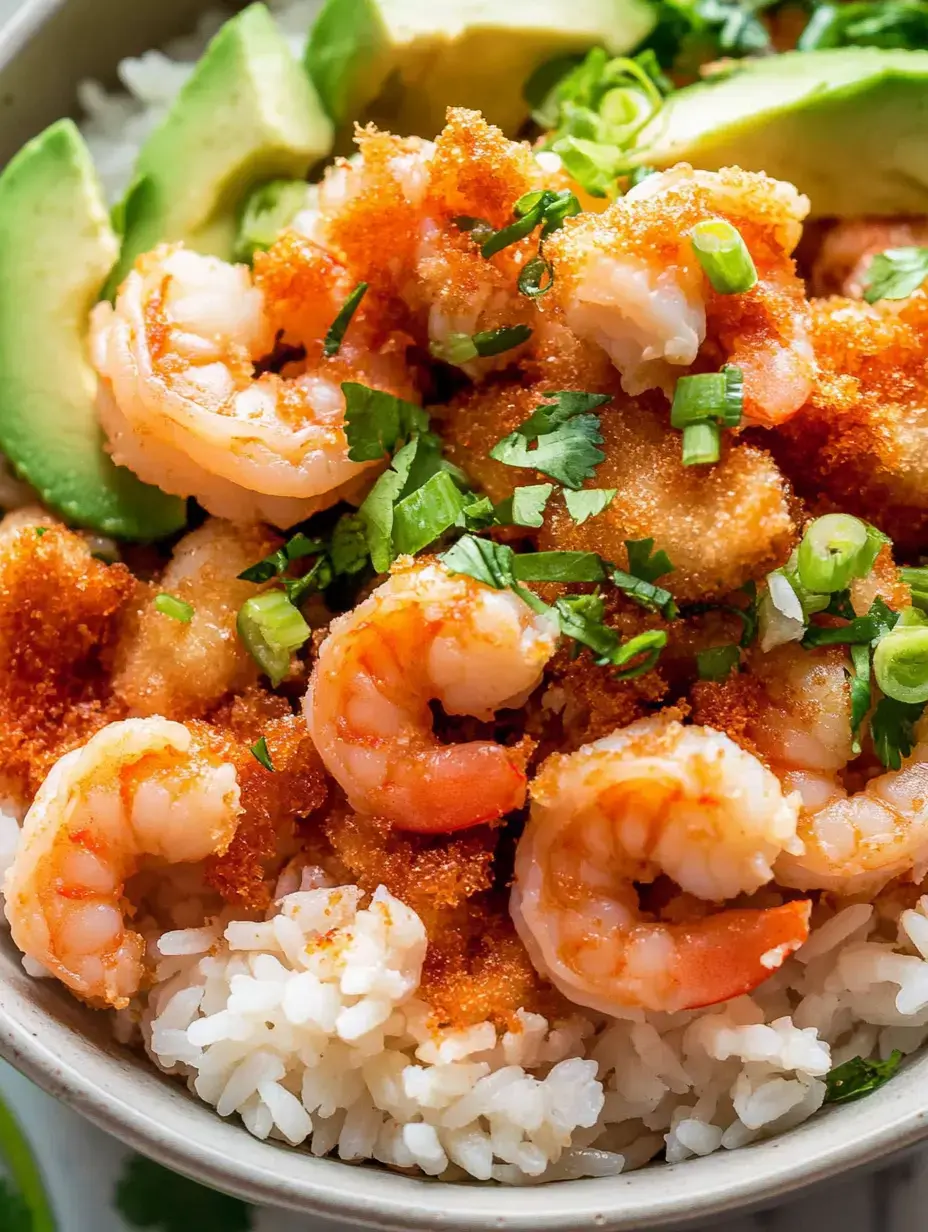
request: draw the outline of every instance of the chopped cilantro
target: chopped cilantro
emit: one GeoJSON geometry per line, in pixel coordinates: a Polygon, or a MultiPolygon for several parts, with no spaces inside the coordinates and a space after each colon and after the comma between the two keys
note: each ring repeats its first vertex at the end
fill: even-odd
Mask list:
{"type": "Polygon", "coordinates": [[[250,751],[258,762],[269,772],[274,772],[275,768],[267,745],[266,739],[263,735],[250,747],[250,751]]]}
{"type": "Polygon", "coordinates": [[[580,551],[543,551],[514,554],[512,566],[514,576],[518,581],[563,583],[598,582],[606,579],[606,565],[596,553],[580,551]]]}
{"type": "Polygon", "coordinates": [[[381,459],[395,450],[398,445],[416,434],[427,431],[429,419],[428,413],[419,407],[391,394],[353,382],[344,382],[341,387],[346,400],[345,419],[345,431],[349,446],[348,457],[354,461],[372,461],[381,459]]]}
{"type": "Polygon", "coordinates": [[[435,541],[458,522],[468,500],[456,485],[447,471],[439,470],[429,477],[425,482],[396,504],[393,511],[393,547],[397,555],[414,554],[435,541]]]}
{"type": "Polygon", "coordinates": [[[674,620],[678,614],[678,609],[671,593],[667,590],[621,570],[614,570],[611,576],[614,584],[630,598],[647,609],[660,612],[667,620],[674,620]]]}
{"type": "Polygon", "coordinates": [[[283,546],[237,575],[238,579],[257,583],[261,583],[284,573],[291,561],[321,552],[326,547],[321,539],[311,539],[301,532],[297,532],[283,546]]]}
{"type": "Polygon", "coordinates": [[[882,1060],[869,1060],[859,1056],[834,1068],[825,1076],[826,1092],[825,1103],[847,1103],[866,1096],[886,1083],[898,1070],[903,1054],[898,1050],[894,1050],[888,1059],[882,1060]]]}
{"type": "Polygon", "coordinates": [[[568,512],[573,520],[579,525],[603,512],[609,505],[615,497],[617,489],[599,489],[593,488],[576,491],[565,490],[564,499],[568,512]]]}
{"type": "Polygon", "coordinates": [[[117,1210],[132,1227],[160,1232],[189,1232],[193,1228],[199,1232],[248,1232],[252,1225],[252,1208],[238,1199],[207,1188],[172,1172],[141,1156],[134,1156],[128,1160],[117,1183],[114,1200],[117,1210]]]}
{"type": "Polygon", "coordinates": [[[590,409],[611,401],[608,395],[589,394],[578,391],[559,391],[545,395],[555,401],[541,406],[514,432],[497,443],[489,453],[492,458],[510,466],[534,469],[553,478],[568,488],[580,490],[585,480],[594,477],[596,467],[606,456],[598,447],[602,442],[599,417],[589,413],[590,409]]]}
{"type": "Polygon", "coordinates": [[[726,680],[740,660],[740,648],[734,644],[726,644],[697,652],[696,659],[699,678],[705,681],[722,682],[726,680]]]}
{"type": "Polygon", "coordinates": [[[368,288],[368,284],[361,280],[349,295],[336,316],[325,337],[323,345],[323,354],[328,358],[338,353],[348,327],[368,288]]]}
{"type": "Polygon", "coordinates": [[[864,298],[870,304],[886,299],[895,301],[907,298],[921,286],[928,274],[928,247],[900,247],[886,250],[874,256],[868,270],[864,298]]]}
{"type": "Polygon", "coordinates": [[[369,552],[363,517],[356,513],[347,513],[340,517],[334,528],[329,546],[329,550],[332,567],[336,575],[353,575],[364,569],[369,559],[369,552]]]}
{"type": "Polygon", "coordinates": [[[500,524],[540,528],[543,524],[545,508],[554,488],[554,484],[521,485],[514,489],[512,496],[507,498],[496,506],[494,511],[496,519],[500,524]]]}
{"type": "Polygon", "coordinates": [[[914,729],[925,708],[924,704],[904,703],[885,697],[879,701],[871,719],[870,727],[875,751],[882,764],[890,770],[900,770],[903,759],[911,753],[915,745],[914,729]]]}
{"type": "Polygon", "coordinates": [[[872,0],[872,2],[842,3],[818,3],[797,44],[799,50],[804,51],[851,46],[869,46],[887,49],[928,49],[928,4],[921,0],[872,0]]]}
{"type": "Polygon", "coordinates": [[[40,538],[46,534],[48,527],[36,526],[32,529],[34,529],[36,536],[40,538]]]}
{"type": "Polygon", "coordinates": [[[654,582],[659,578],[674,571],[674,566],[666,552],[662,550],[653,552],[654,542],[653,537],[641,540],[624,540],[628,556],[629,572],[636,577],[648,582],[654,582]]]}
{"type": "Polygon", "coordinates": [[[440,558],[450,573],[464,574],[496,589],[505,589],[513,586],[515,580],[512,569],[512,563],[515,553],[511,547],[466,533],[447,551],[440,558]]]}

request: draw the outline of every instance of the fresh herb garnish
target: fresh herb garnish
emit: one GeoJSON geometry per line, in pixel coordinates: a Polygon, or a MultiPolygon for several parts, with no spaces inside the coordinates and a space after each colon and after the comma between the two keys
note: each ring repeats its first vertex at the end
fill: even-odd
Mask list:
{"type": "Polygon", "coordinates": [[[540,255],[536,255],[527,261],[520,272],[517,282],[519,292],[529,298],[537,298],[545,294],[553,286],[554,272],[552,267],[546,259],[540,255]]]}
{"type": "Polygon", "coordinates": [[[834,1068],[825,1076],[826,1092],[825,1103],[847,1103],[866,1096],[886,1083],[896,1073],[904,1055],[898,1050],[894,1050],[886,1060],[869,1060],[862,1057],[856,1057],[834,1068]]]}
{"type": "Polygon", "coordinates": [[[727,644],[697,652],[696,659],[699,678],[705,681],[722,682],[726,680],[734,668],[740,661],[740,648],[734,644],[727,644]]]}
{"type": "Polygon", "coordinates": [[[671,413],[671,426],[682,431],[682,460],[684,466],[716,463],[720,458],[721,429],[737,427],[741,421],[743,409],[743,371],[736,366],[725,365],[719,373],[691,375],[679,378],[675,387],[671,413]]]}
{"type": "Polygon", "coordinates": [[[189,603],[170,594],[162,592],[155,596],[153,604],[156,611],[180,623],[189,624],[194,614],[194,607],[189,603]]]}
{"type": "Polygon", "coordinates": [[[608,395],[590,394],[579,391],[560,391],[546,394],[553,402],[543,404],[514,432],[497,443],[490,452],[490,457],[507,465],[534,469],[553,478],[568,488],[580,489],[585,481],[594,476],[596,466],[605,459],[605,453],[597,447],[602,443],[599,417],[589,411],[612,400],[608,395]]]}
{"type": "Polygon", "coordinates": [[[851,46],[867,46],[911,50],[928,48],[928,5],[922,0],[871,0],[871,2],[845,3],[818,3],[797,44],[799,51],[806,51],[851,46]]]}
{"type": "Polygon", "coordinates": [[[189,1232],[193,1227],[199,1232],[248,1232],[252,1225],[252,1208],[238,1199],[207,1188],[172,1172],[145,1158],[134,1156],[127,1161],[115,1189],[115,1206],[128,1224],[135,1228],[150,1229],[154,1232],[189,1232]]]}
{"type": "Polygon", "coordinates": [[[261,736],[254,744],[250,746],[250,751],[255,758],[264,768],[270,772],[275,772],[275,768],[267,745],[266,736],[261,736]]]}
{"type": "Polygon", "coordinates": [[[674,572],[675,568],[666,552],[662,550],[653,551],[654,545],[653,537],[640,540],[624,540],[628,556],[629,572],[636,577],[652,583],[668,573],[674,572]]]}
{"type": "Polygon", "coordinates": [[[536,528],[543,526],[545,508],[555,486],[551,484],[517,486],[510,496],[496,506],[494,512],[496,520],[502,525],[515,525],[536,528]]]}
{"type": "Polygon", "coordinates": [[[270,678],[272,686],[276,688],[289,672],[291,655],[307,641],[310,635],[310,630],[299,610],[282,590],[269,590],[246,601],[239,610],[237,617],[237,631],[240,639],[262,671],[270,678]]]}
{"type": "Polygon", "coordinates": [[[678,609],[670,592],[647,581],[621,570],[614,570],[611,575],[612,582],[629,597],[645,608],[659,612],[668,620],[674,620],[678,614],[678,609]]]}
{"type": "Polygon", "coordinates": [[[323,354],[327,357],[332,357],[338,353],[348,327],[364,296],[368,289],[368,283],[361,280],[346,299],[325,336],[323,347],[323,354]]]}
{"type": "Polygon", "coordinates": [[[892,770],[900,770],[903,759],[909,755],[915,746],[915,727],[925,708],[924,704],[906,704],[890,698],[881,698],[871,719],[871,734],[876,754],[883,765],[892,770]]]}
{"type": "Polygon", "coordinates": [[[471,338],[477,356],[483,358],[492,357],[522,345],[531,337],[533,331],[528,325],[520,324],[513,326],[505,326],[476,333],[471,338]]]}
{"type": "Polygon", "coordinates": [[[874,256],[869,267],[863,295],[866,302],[872,304],[884,299],[894,301],[905,299],[915,292],[928,276],[928,247],[916,247],[912,246],[889,249],[874,256]]]}
{"type": "Polygon", "coordinates": [[[604,600],[597,594],[567,596],[557,600],[555,606],[562,633],[593,652],[597,665],[624,668],[615,674],[617,679],[629,679],[644,674],[653,668],[667,640],[667,633],[659,630],[648,631],[623,643],[619,634],[604,622],[604,600]],[[641,661],[630,668],[625,666],[642,656],[641,661]]]}
{"type": "Polygon", "coordinates": [[[274,577],[282,575],[292,561],[316,554],[324,550],[325,544],[321,539],[311,539],[302,532],[296,532],[283,546],[238,574],[237,579],[257,583],[262,583],[274,577]]]}
{"type": "Polygon", "coordinates": [[[49,1232],[55,1232],[57,1226],[38,1163],[27,1139],[10,1109],[0,1099],[0,1157],[7,1166],[10,1176],[9,1182],[0,1176],[0,1224],[5,1232],[49,1232]]]}
{"type": "Polygon", "coordinates": [[[362,571],[369,560],[369,552],[365,530],[364,520],[356,513],[342,515],[335,525],[329,545],[329,553],[333,570],[336,575],[353,575],[362,571]]]}
{"type": "Polygon", "coordinates": [[[654,49],[662,65],[675,67],[684,73],[695,72],[701,64],[721,57],[730,58],[767,54],[773,50],[770,34],[760,15],[764,10],[776,8],[784,0],[664,0],[660,0],[658,11],[658,24],[648,40],[648,46],[654,49]]]}
{"type": "Polygon", "coordinates": [[[871,649],[869,645],[858,645],[850,646],[850,669],[846,669],[848,674],[851,706],[852,751],[855,756],[861,752],[860,731],[864,719],[870,708],[872,697],[871,682],[871,649]]]}
{"type": "Polygon", "coordinates": [[[571,517],[576,524],[580,525],[603,512],[611,503],[615,497],[617,489],[593,489],[569,490],[564,490],[564,498],[566,507],[571,517]]]}
{"type": "Polygon", "coordinates": [[[341,387],[346,400],[345,419],[345,433],[349,444],[348,458],[358,462],[379,460],[392,453],[400,444],[416,434],[427,431],[429,416],[422,408],[393,395],[353,382],[344,382],[341,387]]]}
{"type": "Polygon", "coordinates": [[[571,191],[554,192],[550,190],[541,190],[528,193],[517,200],[513,208],[514,221],[487,237],[481,245],[481,254],[486,260],[530,235],[537,227],[541,226],[541,242],[564,224],[565,218],[581,213],[581,207],[575,195],[571,191]]]}

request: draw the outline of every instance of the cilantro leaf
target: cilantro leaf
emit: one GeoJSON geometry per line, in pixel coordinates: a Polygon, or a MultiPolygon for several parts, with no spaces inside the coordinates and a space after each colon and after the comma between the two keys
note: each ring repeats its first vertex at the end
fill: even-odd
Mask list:
{"type": "Polygon", "coordinates": [[[599,417],[589,413],[589,408],[600,406],[610,400],[608,396],[588,394],[578,391],[561,391],[547,395],[556,401],[540,406],[517,430],[497,443],[489,453],[492,458],[507,465],[534,469],[553,478],[568,488],[578,489],[594,475],[596,466],[604,460],[605,454],[598,447],[602,442],[599,417]]]}
{"type": "Polygon", "coordinates": [[[928,247],[900,247],[887,250],[874,256],[868,270],[863,299],[872,304],[884,299],[893,301],[905,299],[920,287],[928,275],[928,247]]]}
{"type": "Polygon", "coordinates": [[[393,511],[393,548],[397,555],[414,554],[438,539],[450,528],[456,525],[467,504],[467,499],[456,485],[447,471],[438,470],[422,484],[396,504],[393,511]]]}
{"type": "Polygon", "coordinates": [[[902,1052],[895,1049],[888,1059],[882,1060],[869,1060],[858,1056],[833,1069],[825,1076],[826,1092],[825,1103],[844,1103],[851,1102],[869,1094],[883,1085],[896,1073],[902,1060],[902,1052]]]}
{"type": "Polygon", "coordinates": [[[616,679],[629,679],[651,670],[667,640],[666,632],[656,630],[648,631],[623,643],[617,631],[604,623],[604,602],[599,594],[565,596],[557,600],[555,606],[562,633],[592,650],[598,665],[622,667],[643,655],[641,662],[616,674],[616,679]]]}
{"type": "Polygon", "coordinates": [[[547,582],[562,583],[595,582],[604,580],[606,576],[606,567],[601,557],[593,552],[555,550],[551,551],[527,552],[513,555],[512,570],[516,580],[530,582],[547,582]]]}
{"type": "Polygon", "coordinates": [[[257,583],[261,583],[284,573],[291,561],[321,552],[326,548],[322,540],[308,538],[303,532],[298,532],[287,541],[283,546],[237,575],[238,579],[257,583]]]}
{"type": "Polygon", "coordinates": [[[491,540],[468,534],[463,536],[439,558],[450,572],[468,575],[495,589],[505,589],[512,586],[515,581],[511,564],[516,553],[507,545],[499,544],[491,540]]]}
{"type": "Polygon", "coordinates": [[[386,572],[397,555],[393,547],[394,508],[406,484],[419,443],[419,438],[415,438],[397,451],[388,470],[379,476],[357,512],[365,527],[365,534],[373,566],[378,573],[386,572]]]}
{"type": "Polygon", "coordinates": [[[890,770],[900,770],[902,760],[910,754],[915,745],[914,729],[925,708],[923,704],[902,703],[884,696],[879,702],[871,719],[870,727],[875,751],[882,764],[890,770]]]}
{"type": "Polygon", "coordinates": [[[370,388],[355,382],[344,382],[341,387],[345,400],[345,432],[349,446],[348,457],[354,461],[377,461],[394,451],[399,444],[417,433],[423,433],[428,429],[429,415],[422,408],[386,392],[370,388]]]}
{"type": "Polygon", "coordinates": [[[334,527],[329,547],[329,551],[332,567],[336,575],[350,575],[358,573],[366,566],[369,556],[364,520],[358,513],[343,514],[334,527]]]}
{"type": "Polygon", "coordinates": [[[872,695],[870,680],[871,672],[871,648],[866,645],[852,645],[850,649],[851,669],[848,673],[851,705],[852,752],[856,755],[861,752],[860,729],[871,703],[872,695]]]}
{"type": "Polygon", "coordinates": [[[207,1188],[172,1172],[141,1156],[134,1156],[128,1160],[117,1183],[114,1200],[117,1210],[132,1227],[140,1229],[153,1229],[159,1232],[188,1232],[194,1228],[199,1232],[248,1232],[252,1225],[252,1208],[240,1200],[207,1188]]]}
{"type": "Polygon", "coordinates": [[[851,46],[869,46],[909,50],[928,48],[928,5],[922,0],[877,0],[873,2],[851,3],[819,3],[797,44],[799,50],[804,51],[851,46]]]}
{"type": "Polygon", "coordinates": [[[511,496],[500,502],[494,509],[496,520],[502,525],[514,525],[537,528],[543,525],[545,507],[554,489],[554,484],[540,484],[519,486],[515,488],[511,496]]]}
{"type": "Polygon", "coordinates": [[[364,296],[368,289],[368,283],[361,281],[355,287],[346,299],[325,336],[323,347],[323,355],[330,358],[338,353],[348,327],[364,296]]]}
{"type": "Polygon", "coordinates": [[[599,515],[609,506],[617,493],[617,489],[601,489],[591,488],[578,491],[565,490],[564,495],[565,503],[569,514],[576,524],[581,525],[592,517],[599,515]]]}
{"type": "Polygon", "coordinates": [[[625,540],[625,546],[628,554],[629,572],[636,577],[648,582],[654,582],[659,578],[673,572],[675,568],[667,554],[662,550],[653,553],[654,542],[653,537],[641,540],[625,540]]]}
{"type": "Polygon", "coordinates": [[[262,735],[250,748],[250,751],[258,762],[268,771],[273,773],[275,769],[267,744],[266,737],[262,735]]]}
{"type": "Polygon", "coordinates": [[[696,658],[699,680],[722,682],[726,680],[734,668],[740,661],[740,651],[738,646],[734,644],[727,644],[713,647],[697,652],[696,658]]]}

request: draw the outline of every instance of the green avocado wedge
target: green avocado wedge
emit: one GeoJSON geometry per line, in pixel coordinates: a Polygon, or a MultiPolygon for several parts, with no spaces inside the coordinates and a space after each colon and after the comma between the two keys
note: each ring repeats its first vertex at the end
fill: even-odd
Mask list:
{"type": "Polygon", "coordinates": [[[19,474],[37,490],[44,502],[70,522],[119,538],[150,541],[171,534],[185,524],[185,503],[139,481],[129,470],[116,466],[106,452],[95,408],[96,379],[87,352],[88,316],[119,249],[90,157],[73,122],[60,120],[22,148],[0,175],[0,404],[0,444],[19,474]]]}
{"type": "Polygon", "coordinates": [[[487,120],[513,136],[529,115],[529,105],[523,97],[523,85],[535,70],[554,58],[583,53],[601,44],[613,55],[623,54],[643,40],[656,24],[656,7],[645,0],[431,0],[327,0],[309,36],[305,65],[343,140],[352,122],[371,120],[402,135],[434,136],[444,126],[446,107],[453,105],[481,110],[487,120]]]}
{"type": "Polygon", "coordinates": [[[110,294],[125,277],[137,256],[164,241],[182,241],[197,251],[231,259],[241,205],[257,185],[276,179],[304,178],[311,166],[330,153],[333,139],[331,124],[304,69],[293,57],[266,6],[254,3],[221,26],[159,128],[146,140],[136,163],[133,184],[117,212],[124,231],[120,260],[107,289],[110,294]]]}
{"type": "Polygon", "coordinates": [[[867,214],[928,214],[928,51],[847,48],[807,52],[791,52],[747,62],[726,76],[697,83],[670,96],[657,118],[638,137],[641,161],[660,168],[682,161],[710,171],[732,164],[790,181],[811,198],[813,216],[846,217],[867,214]]]}

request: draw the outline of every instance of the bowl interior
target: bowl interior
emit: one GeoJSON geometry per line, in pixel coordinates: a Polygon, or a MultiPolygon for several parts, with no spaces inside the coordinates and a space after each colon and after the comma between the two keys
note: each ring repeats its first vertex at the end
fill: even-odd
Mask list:
{"type": "MultiPolygon", "coordinates": [[[[52,980],[36,981],[25,975],[8,934],[0,931],[0,1054],[51,1093],[127,1143],[179,1171],[248,1199],[383,1228],[522,1229],[533,1232],[586,1228],[639,1229],[663,1227],[778,1198],[793,1189],[908,1146],[928,1132],[928,1055],[913,1061],[894,1081],[859,1103],[832,1109],[779,1139],[673,1166],[653,1167],[622,1177],[514,1189],[474,1183],[445,1185],[396,1174],[374,1166],[351,1166],[252,1138],[236,1120],[224,1121],[145,1059],[114,1042],[108,1016],[84,1008],[52,980]]],[[[0,163],[50,121],[74,111],[76,83],[88,74],[112,81],[117,61],[189,28],[210,0],[28,0],[0,36],[0,163]]]]}

